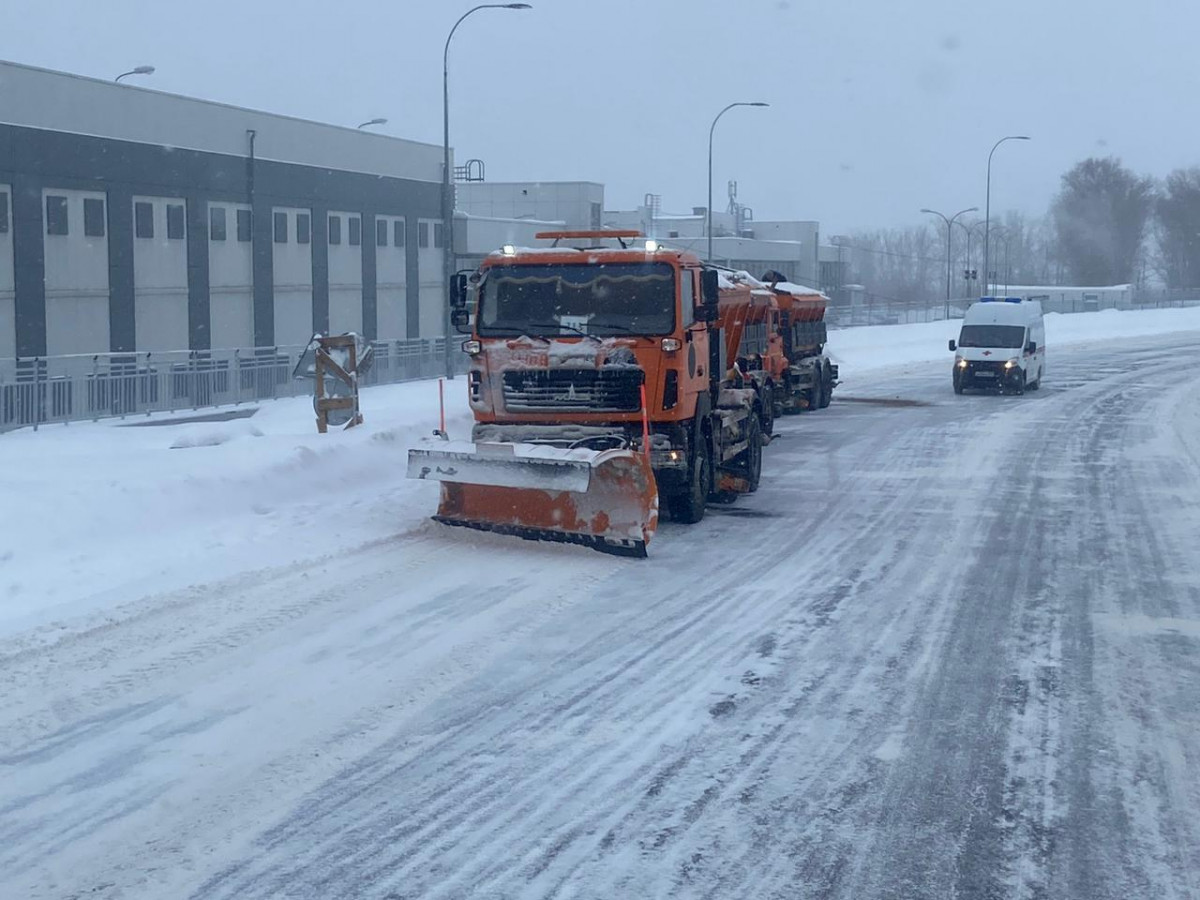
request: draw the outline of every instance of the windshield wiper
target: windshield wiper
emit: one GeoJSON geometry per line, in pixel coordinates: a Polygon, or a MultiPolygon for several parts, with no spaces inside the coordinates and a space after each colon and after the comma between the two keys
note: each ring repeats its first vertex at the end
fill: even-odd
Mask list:
{"type": "Polygon", "coordinates": [[[600,338],[574,326],[563,323],[528,323],[529,327],[538,328],[549,328],[566,329],[587,338],[594,340],[598,343],[602,343],[600,338]]]}

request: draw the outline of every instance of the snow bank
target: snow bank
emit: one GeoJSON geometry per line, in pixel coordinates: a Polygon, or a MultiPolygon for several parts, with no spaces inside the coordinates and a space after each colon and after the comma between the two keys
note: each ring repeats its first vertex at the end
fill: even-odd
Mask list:
{"type": "MultiPolygon", "coordinates": [[[[161,417],[82,423],[13,432],[0,437],[0,488],[5,514],[0,520],[0,634],[55,618],[106,608],[149,594],[209,582],[247,570],[312,559],[422,525],[436,503],[436,487],[404,479],[408,448],[439,425],[437,381],[372,387],[363,394],[364,426],[317,435],[310,397],[265,402],[252,417],[225,421],[164,424],[161,417]]],[[[453,437],[469,438],[470,420],[463,378],[447,384],[447,427],[453,437]]]]}
{"type": "MultiPolygon", "coordinates": [[[[826,351],[842,368],[842,379],[853,379],[867,371],[934,361],[951,361],[946,341],[957,338],[961,323],[960,319],[927,323],[855,327],[830,331],[826,351]]],[[[1200,330],[1200,307],[1130,311],[1106,310],[1097,312],[1068,314],[1050,313],[1045,316],[1047,352],[1053,354],[1056,347],[1099,341],[1126,339],[1200,330]]]]}

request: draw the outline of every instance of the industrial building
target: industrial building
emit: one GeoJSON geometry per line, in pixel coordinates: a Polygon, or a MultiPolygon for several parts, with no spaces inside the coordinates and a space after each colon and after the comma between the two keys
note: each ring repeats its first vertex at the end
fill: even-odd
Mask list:
{"type": "Polygon", "coordinates": [[[371,339],[392,340],[442,336],[444,231],[440,213],[442,147],[0,61],[0,358],[286,346],[306,343],[314,331],[356,331],[371,339]]]}

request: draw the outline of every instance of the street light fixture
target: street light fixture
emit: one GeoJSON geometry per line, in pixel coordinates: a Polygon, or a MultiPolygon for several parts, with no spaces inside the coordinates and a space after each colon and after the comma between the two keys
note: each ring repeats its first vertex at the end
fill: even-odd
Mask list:
{"type": "Polygon", "coordinates": [[[948,218],[939,211],[926,208],[919,210],[923,213],[937,215],[945,222],[947,229],[947,242],[946,259],[947,265],[946,286],[945,319],[949,320],[949,310],[951,295],[952,265],[951,255],[952,245],[952,230],[954,222],[961,216],[970,212],[978,211],[978,207],[972,207],[961,211],[948,218]]]}
{"type": "Polygon", "coordinates": [[[154,66],[146,65],[136,67],[132,70],[123,73],[117,76],[114,80],[118,83],[124,78],[131,75],[152,75],[156,70],[154,66]]]}
{"type": "Polygon", "coordinates": [[[377,117],[362,123],[355,127],[362,129],[370,126],[387,124],[388,119],[383,117],[377,117]]]}
{"type": "Polygon", "coordinates": [[[720,111],[714,119],[710,128],[708,151],[708,204],[706,208],[706,216],[707,254],[706,261],[711,263],[713,255],[712,227],[713,179],[713,136],[717,122],[727,112],[732,108],[745,106],[752,107],[769,107],[767,102],[755,101],[757,102],[733,102],[720,111]]]}
{"type": "Polygon", "coordinates": [[[991,276],[989,268],[990,260],[990,176],[992,157],[998,147],[1006,141],[1015,140],[1027,141],[1032,139],[1028,136],[1018,135],[1004,137],[996,142],[989,153],[988,160],[985,211],[985,280],[991,276]]]}
{"type": "Polygon", "coordinates": [[[453,206],[451,198],[450,146],[449,135],[448,52],[452,38],[460,24],[473,13],[485,9],[527,10],[533,7],[527,3],[505,3],[501,4],[481,4],[470,9],[459,18],[449,32],[444,46],[443,61],[443,87],[444,151],[442,187],[443,253],[443,273],[445,289],[443,317],[444,339],[444,360],[447,380],[454,378],[451,350],[451,303],[453,288],[454,268],[453,206]]]}

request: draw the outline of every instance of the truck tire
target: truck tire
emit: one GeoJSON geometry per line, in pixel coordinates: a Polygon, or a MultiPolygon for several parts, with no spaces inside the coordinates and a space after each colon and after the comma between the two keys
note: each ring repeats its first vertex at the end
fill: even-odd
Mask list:
{"type": "Polygon", "coordinates": [[[763,387],[761,394],[761,400],[762,408],[761,419],[762,433],[769,436],[773,434],[773,430],[775,415],[775,393],[773,383],[767,382],[763,387]]]}
{"type": "Polygon", "coordinates": [[[701,425],[697,423],[691,444],[688,477],[683,489],[672,497],[669,504],[672,518],[676,521],[686,524],[695,524],[703,519],[708,498],[713,489],[713,478],[711,444],[701,425]]]}
{"type": "Polygon", "coordinates": [[[738,463],[739,472],[746,478],[749,484],[749,492],[753,493],[758,489],[761,478],[763,441],[758,417],[753,415],[747,419],[747,449],[742,453],[738,463]]]}
{"type": "Polygon", "coordinates": [[[832,383],[831,373],[827,365],[822,367],[822,388],[819,408],[825,409],[831,404],[833,386],[832,383]]]}
{"type": "Polygon", "coordinates": [[[825,389],[824,374],[820,366],[813,367],[813,381],[812,385],[809,389],[807,399],[807,408],[809,411],[821,408],[821,400],[825,389]]]}

